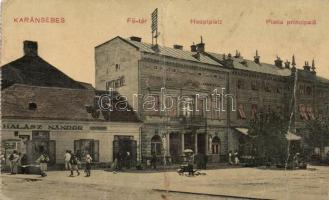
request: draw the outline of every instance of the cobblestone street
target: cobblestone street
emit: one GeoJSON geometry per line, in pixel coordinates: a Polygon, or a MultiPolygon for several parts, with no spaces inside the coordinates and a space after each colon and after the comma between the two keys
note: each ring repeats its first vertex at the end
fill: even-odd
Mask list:
{"type": "Polygon", "coordinates": [[[2,195],[1,199],[73,199],[141,199],[171,199],[175,200],[192,199],[246,199],[250,198],[269,199],[329,199],[329,167],[317,166],[312,166],[311,169],[290,171],[250,168],[236,168],[209,170],[205,170],[206,175],[202,175],[193,177],[179,176],[175,171],[165,172],[151,172],[137,171],[121,172],[116,174],[101,170],[96,170],[92,172],[92,176],[88,178],[82,174],[78,177],[68,177],[69,172],[59,171],[51,171],[46,178],[41,178],[36,175],[12,175],[2,174],[2,195]],[[158,190],[168,190],[177,192],[163,192],[158,190]],[[203,195],[195,194],[199,193],[203,195]]]}

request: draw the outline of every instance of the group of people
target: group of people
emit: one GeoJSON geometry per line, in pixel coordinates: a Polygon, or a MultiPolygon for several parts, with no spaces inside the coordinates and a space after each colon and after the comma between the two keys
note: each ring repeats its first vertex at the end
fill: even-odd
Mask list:
{"type": "MultiPolygon", "coordinates": [[[[10,170],[10,174],[14,175],[20,172],[21,173],[26,174],[24,173],[28,173],[27,166],[28,166],[28,162],[27,155],[25,154],[19,153],[17,152],[19,151],[15,150],[11,153],[10,153],[7,159],[8,159],[10,170]]],[[[43,152],[38,158],[35,162],[39,163],[40,167],[41,176],[46,176],[47,166],[48,161],[49,163],[49,158],[46,152],[43,152]]]]}
{"type": "Polygon", "coordinates": [[[23,168],[21,168],[22,164],[25,164],[26,159],[26,155],[24,154],[18,153],[15,149],[13,152],[9,154],[8,158],[10,169],[10,173],[13,174],[13,175],[19,173],[17,172],[23,168]]]}
{"type": "MultiPolygon", "coordinates": [[[[73,153],[69,150],[67,150],[64,156],[64,158],[65,170],[69,170],[70,171],[70,175],[68,176],[73,177],[74,175],[74,171],[76,171],[78,177],[80,174],[79,169],[80,161],[77,155],[73,153]]],[[[85,159],[85,169],[86,177],[90,177],[91,173],[92,157],[89,155],[91,154],[86,154],[85,159]]]]}
{"type": "Polygon", "coordinates": [[[236,164],[234,165],[239,165],[240,162],[239,157],[238,151],[235,151],[234,155],[232,152],[233,151],[229,151],[228,157],[228,161],[230,165],[236,164]]]}

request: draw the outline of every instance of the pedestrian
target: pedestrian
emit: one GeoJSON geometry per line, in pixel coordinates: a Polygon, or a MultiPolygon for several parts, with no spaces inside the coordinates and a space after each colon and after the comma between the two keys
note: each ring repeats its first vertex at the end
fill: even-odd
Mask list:
{"type": "Polygon", "coordinates": [[[232,156],[233,158],[232,151],[229,151],[228,157],[229,165],[233,165],[232,156]]]}
{"type": "Polygon", "coordinates": [[[117,170],[121,170],[122,169],[123,161],[123,155],[121,151],[119,151],[117,157],[117,170]]]}
{"type": "Polygon", "coordinates": [[[13,175],[17,174],[19,158],[18,152],[15,150],[10,154],[8,160],[9,158],[10,169],[10,173],[13,175]]]}
{"type": "Polygon", "coordinates": [[[70,167],[71,165],[70,170],[71,174],[70,172],[70,177],[73,177],[74,176],[73,171],[76,171],[77,172],[77,176],[81,175],[80,174],[78,167],[78,162],[79,162],[77,157],[76,155],[72,153],[71,155],[70,162],[70,167]]]}
{"type": "Polygon", "coordinates": [[[114,161],[113,161],[111,166],[112,170],[112,171],[114,174],[117,173],[118,167],[118,158],[115,158],[114,161]]]}
{"type": "Polygon", "coordinates": [[[65,155],[64,153],[64,158],[65,170],[70,170],[71,166],[70,168],[70,164],[71,154],[69,150],[66,150],[65,155]]]}
{"type": "Polygon", "coordinates": [[[129,169],[130,169],[131,161],[131,155],[129,151],[127,151],[126,154],[126,168],[129,169]]]}
{"type": "Polygon", "coordinates": [[[195,156],[195,161],[197,170],[198,169],[202,169],[202,167],[203,163],[201,162],[203,162],[202,155],[203,154],[197,153],[195,156]]]}
{"type": "Polygon", "coordinates": [[[238,151],[235,151],[234,156],[235,161],[235,165],[239,165],[238,151]]]}
{"type": "Polygon", "coordinates": [[[92,159],[90,155],[91,154],[87,154],[85,159],[86,165],[86,170],[85,168],[86,176],[87,177],[89,177],[91,174],[91,167],[92,159]]]}
{"type": "Polygon", "coordinates": [[[21,164],[21,170],[22,174],[28,174],[27,165],[28,164],[27,155],[25,154],[23,154],[21,158],[21,162],[20,160],[21,164]]]}
{"type": "Polygon", "coordinates": [[[203,154],[203,169],[207,169],[207,166],[208,158],[206,154],[203,154]]]}
{"type": "Polygon", "coordinates": [[[298,152],[294,155],[293,160],[293,169],[298,168],[299,168],[299,167],[300,161],[299,163],[300,159],[299,155],[300,155],[298,152]]]}
{"type": "Polygon", "coordinates": [[[152,156],[151,160],[151,164],[154,170],[155,169],[156,169],[157,158],[155,153],[153,153],[152,156]]]}
{"type": "Polygon", "coordinates": [[[39,162],[40,168],[40,173],[42,177],[48,176],[47,175],[46,173],[47,169],[47,165],[50,160],[48,154],[45,152],[44,151],[36,161],[38,164],[39,162]]]}

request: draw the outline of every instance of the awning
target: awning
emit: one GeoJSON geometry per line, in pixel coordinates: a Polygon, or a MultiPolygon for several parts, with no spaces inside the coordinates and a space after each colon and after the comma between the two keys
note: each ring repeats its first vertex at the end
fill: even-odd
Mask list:
{"type": "Polygon", "coordinates": [[[245,128],[235,128],[237,131],[245,135],[249,135],[248,134],[249,129],[245,128]]]}
{"type": "Polygon", "coordinates": [[[287,140],[293,141],[296,140],[301,140],[301,137],[289,131],[288,132],[286,135],[287,140]]]}

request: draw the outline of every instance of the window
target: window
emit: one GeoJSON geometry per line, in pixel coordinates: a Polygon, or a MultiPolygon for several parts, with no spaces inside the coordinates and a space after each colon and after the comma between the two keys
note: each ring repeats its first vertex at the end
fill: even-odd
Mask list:
{"type": "Polygon", "coordinates": [[[314,120],[315,118],[313,111],[312,106],[307,106],[306,111],[307,115],[309,119],[314,120]]]}
{"type": "Polygon", "coordinates": [[[307,116],[305,105],[301,104],[300,103],[299,108],[300,118],[304,120],[308,120],[308,114],[307,116]]]}
{"type": "Polygon", "coordinates": [[[243,85],[244,83],[242,82],[244,81],[239,79],[237,82],[237,88],[239,89],[243,89],[243,85]]]}
{"type": "Polygon", "coordinates": [[[120,65],[118,64],[117,65],[116,63],[115,68],[117,72],[120,68],[120,65]]]}
{"type": "Polygon", "coordinates": [[[29,110],[36,110],[37,108],[37,104],[33,102],[30,102],[29,105],[29,110]]]}
{"type": "Polygon", "coordinates": [[[216,136],[212,139],[211,148],[212,154],[219,154],[220,150],[220,139],[216,136]]]}
{"type": "Polygon", "coordinates": [[[300,85],[299,88],[299,92],[300,94],[304,94],[305,92],[305,86],[304,85],[300,85]]]}
{"type": "Polygon", "coordinates": [[[158,135],[156,135],[152,137],[151,142],[151,153],[157,155],[161,155],[161,151],[162,145],[161,137],[158,135]]]}
{"type": "Polygon", "coordinates": [[[243,106],[242,104],[239,104],[238,109],[238,113],[237,111],[238,115],[238,119],[246,119],[246,116],[244,111],[243,106]]]}
{"type": "Polygon", "coordinates": [[[79,140],[75,140],[74,143],[74,151],[77,155],[78,159],[81,161],[83,161],[86,155],[89,153],[95,163],[99,161],[99,140],[87,139],[81,139],[79,140]]]}
{"type": "Polygon", "coordinates": [[[166,103],[167,109],[168,107],[169,116],[172,117],[176,117],[177,115],[177,97],[170,97],[172,98],[172,102],[170,101],[170,98],[166,98],[167,102],[166,103]],[[172,105],[170,104],[172,103],[172,105]]]}
{"type": "Polygon", "coordinates": [[[251,84],[251,89],[254,90],[258,90],[258,88],[257,81],[252,81],[251,84]]]}
{"type": "Polygon", "coordinates": [[[282,117],[284,116],[283,110],[283,107],[280,105],[278,106],[277,107],[277,112],[281,118],[282,117]]]}
{"type": "Polygon", "coordinates": [[[158,67],[156,66],[154,66],[154,69],[158,69],[158,67]]]}
{"type": "Polygon", "coordinates": [[[252,104],[251,111],[251,119],[256,119],[257,111],[257,105],[256,104],[252,104]]]}
{"type": "Polygon", "coordinates": [[[306,89],[305,93],[306,91],[306,95],[310,96],[312,92],[312,90],[310,86],[307,86],[306,89]]]}
{"type": "Polygon", "coordinates": [[[189,118],[190,117],[192,116],[193,112],[193,102],[192,98],[187,98],[183,100],[183,114],[184,116],[189,118]]]}
{"type": "Polygon", "coordinates": [[[270,92],[271,90],[270,91],[270,86],[269,82],[265,81],[264,84],[264,88],[266,92],[270,92]]]}

